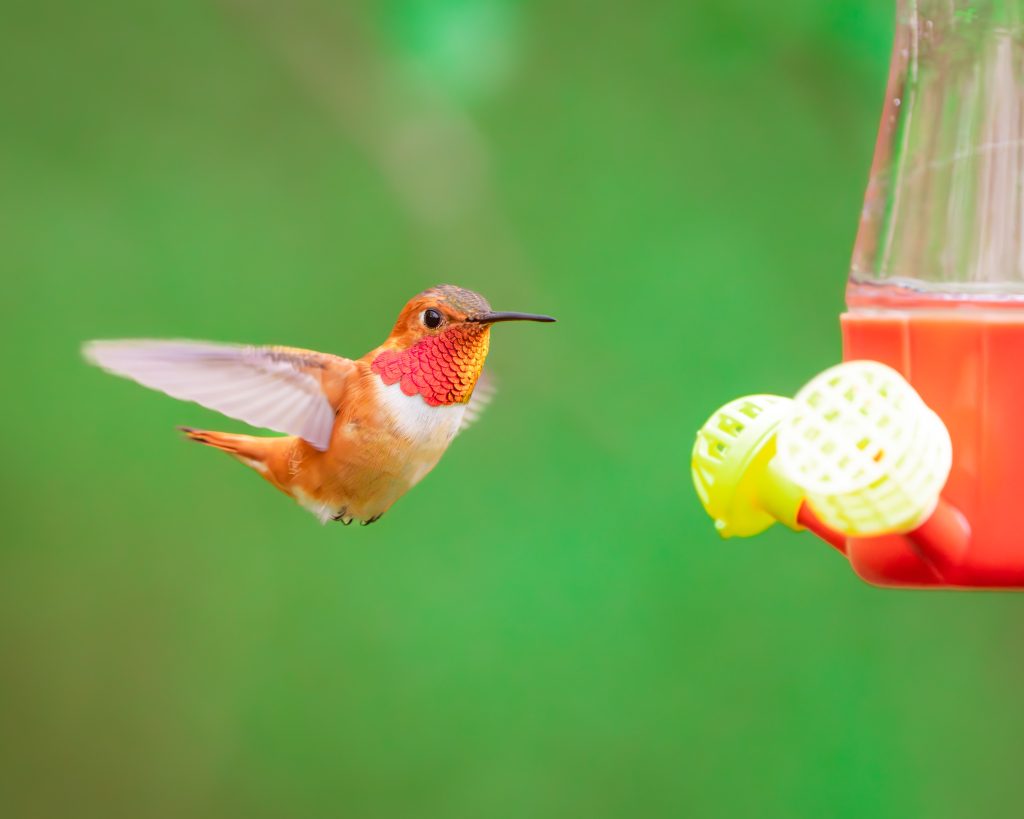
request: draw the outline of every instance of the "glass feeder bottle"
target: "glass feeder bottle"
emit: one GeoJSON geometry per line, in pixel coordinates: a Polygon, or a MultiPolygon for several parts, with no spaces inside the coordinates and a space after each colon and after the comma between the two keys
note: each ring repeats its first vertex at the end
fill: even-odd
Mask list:
{"type": "Polygon", "coordinates": [[[900,586],[1024,587],[1024,0],[898,0],[896,32],[884,109],[849,276],[846,313],[842,317],[844,358],[880,360],[900,371],[947,424],[953,441],[954,465],[942,497],[965,516],[971,536],[942,562],[942,571],[898,537],[849,540],[846,551],[855,570],[873,583],[900,586]]]}

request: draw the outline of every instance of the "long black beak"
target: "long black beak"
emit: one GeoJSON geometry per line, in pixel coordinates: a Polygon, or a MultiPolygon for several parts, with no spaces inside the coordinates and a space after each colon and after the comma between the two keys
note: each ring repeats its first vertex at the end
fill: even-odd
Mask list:
{"type": "Polygon", "coordinates": [[[481,314],[468,319],[468,321],[491,324],[500,322],[515,321],[556,322],[555,318],[544,315],[514,312],[488,312],[490,313],[481,314]]]}

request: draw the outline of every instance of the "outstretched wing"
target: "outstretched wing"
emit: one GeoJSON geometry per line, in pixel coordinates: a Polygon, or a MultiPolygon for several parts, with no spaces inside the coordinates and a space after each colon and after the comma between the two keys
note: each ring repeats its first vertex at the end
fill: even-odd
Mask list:
{"type": "Polygon", "coordinates": [[[285,347],[257,347],[186,341],[119,340],[89,342],[82,347],[85,358],[103,369],[180,399],[192,401],[255,426],[301,437],[320,450],[326,450],[329,444],[337,406],[344,391],[344,382],[356,367],[353,361],[332,355],[285,347]]]}
{"type": "Polygon", "coordinates": [[[460,433],[475,422],[483,411],[490,403],[497,391],[494,378],[483,372],[478,379],[471,397],[464,412],[462,420],[456,434],[460,433]]]}

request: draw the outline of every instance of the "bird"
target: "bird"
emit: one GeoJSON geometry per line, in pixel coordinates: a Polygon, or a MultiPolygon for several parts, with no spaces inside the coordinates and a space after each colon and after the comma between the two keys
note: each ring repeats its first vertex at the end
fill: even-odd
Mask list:
{"type": "Polygon", "coordinates": [[[179,340],[97,340],[84,343],[82,353],[89,363],[179,399],[189,400],[238,420],[284,435],[268,437],[179,427],[187,438],[230,454],[324,522],[372,524],[433,469],[456,435],[479,414],[491,392],[481,375],[489,348],[491,328],[497,323],[513,321],[554,322],[551,316],[512,312],[495,312],[481,294],[451,285],[439,285],[417,294],[403,307],[386,341],[357,359],[285,346],[249,346],[179,340]]]}

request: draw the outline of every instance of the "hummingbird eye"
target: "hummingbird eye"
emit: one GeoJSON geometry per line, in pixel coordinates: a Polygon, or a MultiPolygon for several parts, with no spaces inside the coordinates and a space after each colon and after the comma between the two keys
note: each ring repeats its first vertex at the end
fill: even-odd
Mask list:
{"type": "Polygon", "coordinates": [[[430,329],[435,329],[442,323],[442,316],[440,312],[434,309],[427,309],[423,314],[422,320],[425,326],[430,329]]]}

